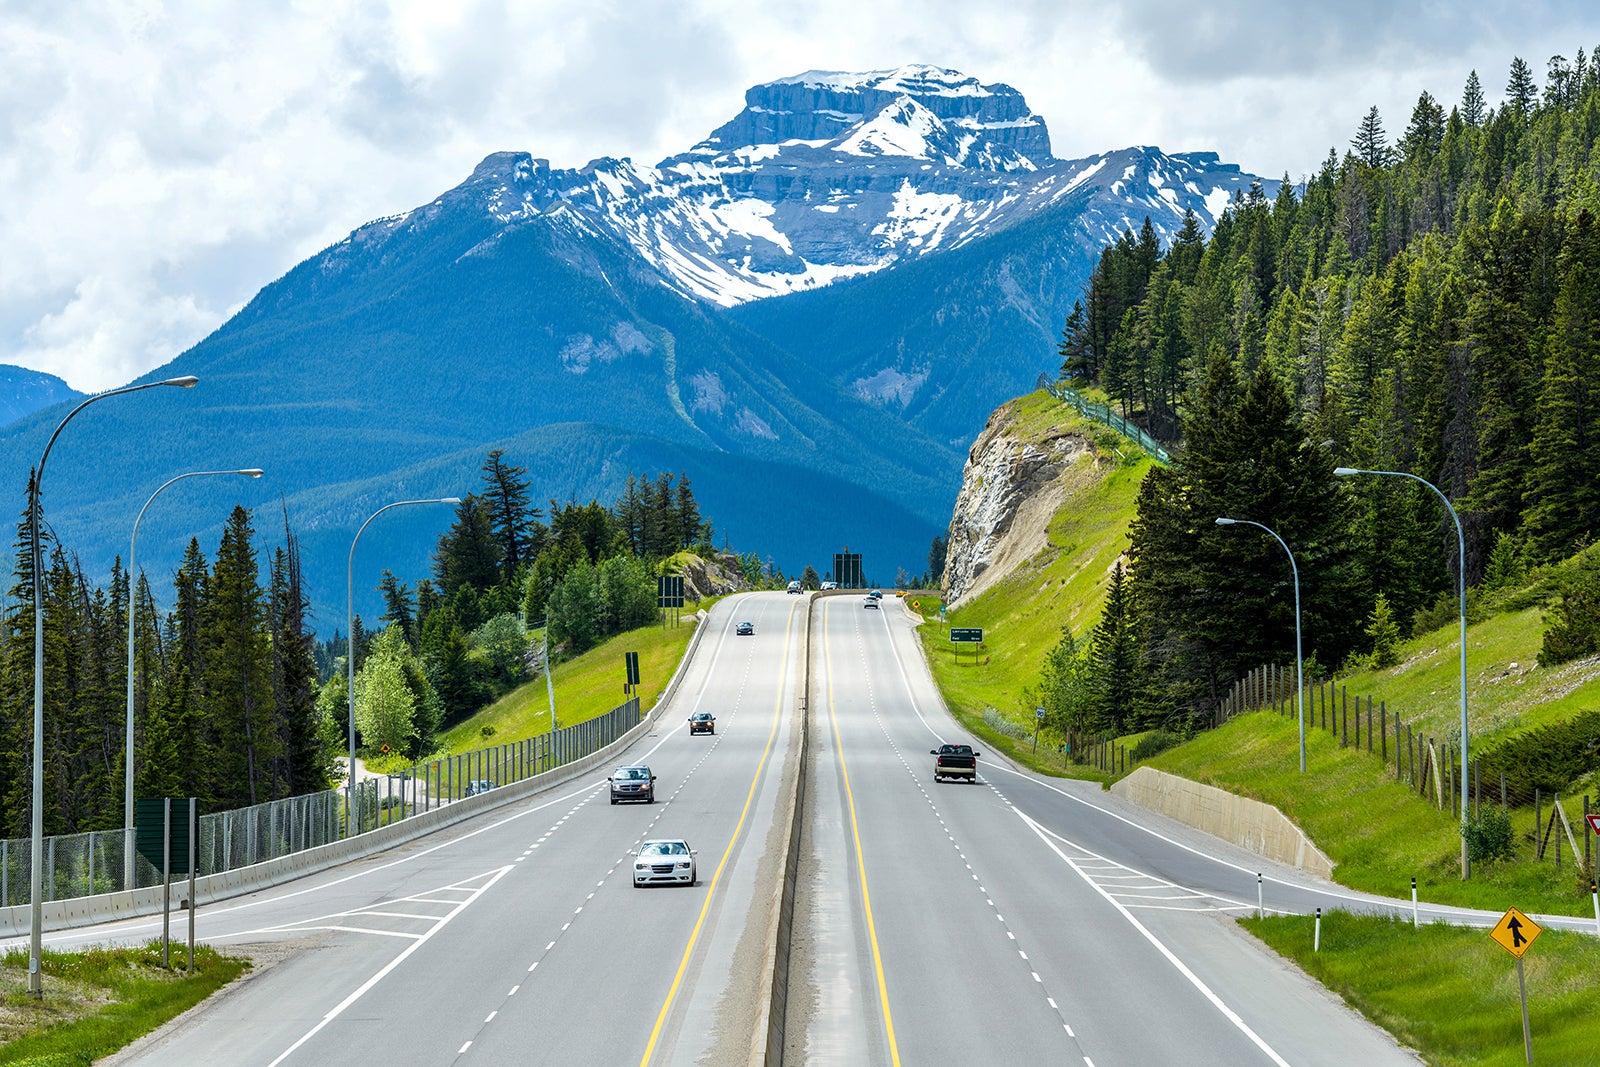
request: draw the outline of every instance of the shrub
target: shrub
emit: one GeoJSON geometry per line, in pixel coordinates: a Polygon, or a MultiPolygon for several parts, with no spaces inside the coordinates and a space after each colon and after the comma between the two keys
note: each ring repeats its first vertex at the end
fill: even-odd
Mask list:
{"type": "Polygon", "coordinates": [[[1546,612],[1546,628],[1538,657],[1541,667],[1570,661],[1600,650],[1600,567],[1583,566],[1563,587],[1559,601],[1546,612]]]}
{"type": "Polygon", "coordinates": [[[1019,725],[1008,719],[992,707],[985,707],[982,714],[985,725],[998,734],[1016,739],[1028,739],[1031,735],[1019,725]]]}
{"type": "Polygon", "coordinates": [[[1183,742],[1185,738],[1177,733],[1163,729],[1157,729],[1146,734],[1139,740],[1130,753],[1131,758],[1136,761],[1143,761],[1183,742]]]}
{"type": "Polygon", "coordinates": [[[1546,793],[1566,791],[1573,782],[1592,772],[1600,761],[1600,709],[1592,709],[1570,718],[1515,735],[1486,749],[1477,759],[1483,781],[1497,781],[1503,774],[1509,795],[1525,803],[1530,802],[1536,788],[1546,793]]]}
{"type": "Polygon", "coordinates": [[[1514,855],[1512,823],[1507,812],[1498,806],[1492,806],[1466,822],[1461,831],[1466,842],[1469,856],[1472,862],[1488,862],[1513,859],[1514,855]]]}

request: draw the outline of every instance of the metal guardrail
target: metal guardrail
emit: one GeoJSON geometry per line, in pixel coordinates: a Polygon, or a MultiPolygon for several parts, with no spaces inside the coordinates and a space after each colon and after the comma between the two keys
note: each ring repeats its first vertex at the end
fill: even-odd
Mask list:
{"type": "MultiPolygon", "coordinates": [[[[354,821],[346,818],[345,789],[328,790],[200,816],[196,849],[196,875],[202,877],[256,864],[323,845],[420,814],[480,791],[477,782],[499,787],[575,761],[617,740],[643,719],[636,697],[603,715],[548,734],[418,764],[396,773],[368,778],[357,784],[354,821]]],[[[43,901],[57,901],[160,885],[161,871],[136,853],[133,887],[123,885],[125,833],[121,828],[47,837],[44,841],[43,901]]],[[[0,839],[0,908],[30,903],[31,838],[0,839]]]]}
{"type": "Polygon", "coordinates": [[[1136,443],[1160,463],[1170,466],[1171,458],[1167,450],[1149,434],[1136,424],[1112,411],[1109,406],[1088,400],[1060,382],[1047,382],[1044,388],[1057,399],[1075,408],[1080,415],[1103,423],[1136,443]]]}

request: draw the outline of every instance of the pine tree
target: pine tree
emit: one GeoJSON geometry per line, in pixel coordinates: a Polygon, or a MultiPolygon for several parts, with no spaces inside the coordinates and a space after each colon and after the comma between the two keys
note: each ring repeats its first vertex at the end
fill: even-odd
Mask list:
{"type": "Polygon", "coordinates": [[[1355,152],[1357,158],[1369,168],[1379,168],[1388,164],[1390,157],[1390,150],[1377,106],[1373,105],[1362,121],[1356,136],[1350,143],[1355,152]]]}
{"type": "MultiPolygon", "coordinates": [[[[676,497],[674,512],[675,522],[678,533],[678,548],[687,547],[701,539],[702,531],[702,520],[698,505],[694,497],[688,475],[684,472],[680,472],[675,493],[676,497]]],[[[709,531],[705,531],[707,537],[709,541],[709,531]]]]}
{"type": "Polygon", "coordinates": [[[505,449],[496,448],[489,452],[481,470],[485,487],[483,495],[491,516],[493,532],[499,546],[501,581],[509,583],[520,567],[530,556],[536,520],[543,514],[529,503],[530,484],[526,478],[527,468],[510,464],[504,460],[505,449]]]}
{"type": "Polygon", "coordinates": [[[385,609],[379,620],[386,624],[396,624],[409,644],[415,645],[417,637],[414,597],[406,584],[398,580],[389,569],[383,569],[377,589],[382,593],[385,609]]]}
{"type": "Polygon", "coordinates": [[[325,790],[334,774],[330,752],[325,743],[323,718],[317,707],[318,683],[312,636],[306,626],[309,603],[301,569],[298,538],[290,531],[285,513],[285,544],[274,553],[269,592],[269,611],[272,658],[272,686],[277,712],[282,767],[277,777],[291,796],[325,790]]]}
{"type": "Polygon", "coordinates": [[[1506,106],[1515,113],[1524,117],[1530,115],[1534,104],[1538,97],[1538,89],[1528,64],[1519,57],[1514,57],[1511,65],[1506,93],[1507,97],[1506,106]]]}
{"type": "Polygon", "coordinates": [[[1089,670],[1097,717],[1119,733],[1125,732],[1136,723],[1136,709],[1142,693],[1138,628],[1122,562],[1118,560],[1114,565],[1101,617],[1093,631],[1090,643],[1089,670]]]}
{"type": "Polygon", "coordinates": [[[1082,300],[1075,301],[1065,323],[1061,340],[1057,350],[1062,358],[1058,379],[1063,382],[1083,382],[1089,380],[1092,349],[1087,326],[1087,319],[1082,300]]]}
{"type": "Polygon", "coordinates": [[[200,612],[204,710],[217,742],[212,751],[211,799],[225,807],[252,805],[273,798],[270,777],[271,763],[282,755],[282,741],[273,705],[270,672],[270,638],[267,627],[267,607],[260,583],[250,513],[236,505],[227,522],[200,612]]]}
{"type": "Polygon", "coordinates": [[[493,588],[499,580],[502,551],[500,539],[496,536],[493,507],[485,498],[469,494],[456,508],[455,518],[449,531],[440,538],[433,557],[433,575],[444,596],[453,598],[464,585],[481,591],[493,588]]]}
{"type": "Polygon", "coordinates": [[[1480,80],[1475,69],[1470,72],[1463,92],[1460,111],[1461,117],[1466,124],[1474,128],[1481,126],[1485,118],[1485,101],[1480,80]]]}

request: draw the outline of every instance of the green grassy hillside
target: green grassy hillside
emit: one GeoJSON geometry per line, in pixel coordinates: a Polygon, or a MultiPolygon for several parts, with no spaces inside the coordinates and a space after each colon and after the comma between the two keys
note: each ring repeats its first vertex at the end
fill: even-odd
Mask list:
{"type": "MultiPolygon", "coordinates": [[[[555,664],[553,675],[558,722],[564,727],[599,716],[624,702],[624,652],[635,651],[639,653],[642,705],[647,711],[658,699],[679,664],[695,629],[687,620],[679,627],[650,626],[621,634],[572,659],[555,664]]],[[[440,753],[450,755],[542,734],[551,730],[546,680],[542,674],[440,735],[440,753]]]]}
{"type": "MultiPolygon", "coordinates": [[[[988,707],[1025,730],[1032,730],[1034,704],[1025,691],[1034,684],[1044,656],[1060,639],[1065,626],[1081,639],[1095,623],[1111,566],[1126,548],[1139,483],[1154,461],[1104,426],[1082,418],[1041,390],[1012,402],[1011,434],[1025,441],[1064,429],[1081,433],[1095,445],[1067,471],[1067,501],[1050,522],[1047,546],[994,586],[949,612],[946,626],[938,625],[936,612],[921,632],[929,662],[949,708],[970,729],[1021,758],[1031,758],[1031,743],[1007,739],[984,724],[983,711],[988,707]],[[948,637],[948,626],[984,628],[984,643],[974,662],[971,646],[961,646],[960,663],[948,637]]],[[[1040,765],[1057,773],[1095,775],[1073,766],[1041,745],[1040,765]]]]}

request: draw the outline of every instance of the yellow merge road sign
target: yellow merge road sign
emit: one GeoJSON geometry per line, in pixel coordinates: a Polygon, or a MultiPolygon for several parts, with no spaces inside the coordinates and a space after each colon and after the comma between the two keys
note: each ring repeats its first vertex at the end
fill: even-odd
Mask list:
{"type": "Polygon", "coordinates": [[[1520,959],[1537,936],[1542,932],[1542,928],[1527,916],[1512,906],[1490,932],[1490,936],[1516,957],[1520,959]]]}

